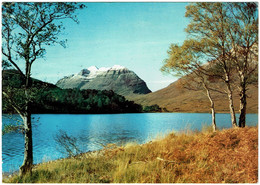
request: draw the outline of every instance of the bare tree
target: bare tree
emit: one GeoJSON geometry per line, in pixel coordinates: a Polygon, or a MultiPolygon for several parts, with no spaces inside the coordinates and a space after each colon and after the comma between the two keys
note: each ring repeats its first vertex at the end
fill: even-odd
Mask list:
{"type": "Polygon", "coordinates": [[[72,3],[43,3],[39,2],[29,3],[30,2],[22,3],[7,2],[2,4],[2,51],[4,63],[11,66],[19,72],[22,77],[24,84],[24,98],[25,102],[24,105],[20,106],[13,100],[8,91],[2,91],[3,95],[8,101],[16,112],[21,116],[24,124],[25,145],[24,154],[24,160],[22,165],[20,168],[20,175],[24,175],[26,173],[31,171],[33,163],[33,151],[31,117],[31,98],[30,89],[32,88],[31,71],[33,63],[44,56],[46,52],[46,46],[58,44],[65,46],[65,41],[57,39],[59,35],[64,28],[61,21],[65,19],[71,19],[76,22],[78,21],[75,15],[74,15],[77,9],[81,9],[86,6],[82,4],[72,3]]]}
{"type": "Polygon", "coordinates": [[[59,148],[61,152],[67,155],[68,157],[72,157],[76,155],[82,153],[77,145],[77,138],[72,136],[68,135],[66,131],[62,130],[58,130],[60,131],[54,136],[54,139],[58,145],[59,148]]]}

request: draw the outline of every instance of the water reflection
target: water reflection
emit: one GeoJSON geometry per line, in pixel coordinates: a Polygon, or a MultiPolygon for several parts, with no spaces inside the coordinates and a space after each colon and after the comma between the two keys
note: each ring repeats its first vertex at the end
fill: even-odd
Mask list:
{"type": "MultiPolygon", "coordinates": [[[[145,114],[112,114],[102,115],[98,114],[94,115],[64,115],[54,114],[33,115],[35,119],[40,118],[38,122],[34,123],[33,128],[34,161],[37,163],[64,157],[62,153],[58,149],[58,147],[54,140],[54,137],[59,130],[63,130],[69,135],[77,138],[78,145],[80,150],[85,151],[101,149],[105,145],[109,143],[117,143],[118,145],[122,145],[128,142],[133,142],[142,143],[150,141],[158,135],[163,135],[172,131],[177,132],[186,129],[197,130],[201,130],[202,126],[211,124],[211,118],[210,114],[202,113],[149,113],[145,114]]],[[[23,159],[23,149],[24,143],[22,134],[14,133],[10,133],[2,136],[2,145],[3,171],[7,172],[17,170],[22,163],[23,159]]],[[[220,128],[227,128],[231,126],[229,114],[216,114],[217,126],[220,128]]],[[[252,126],[258,123],[258,114],[247,114],[247,125],[252,126]]],[[[8,124],[11,120],[7,118],[3,118],[3,125],[8,124]]]]}

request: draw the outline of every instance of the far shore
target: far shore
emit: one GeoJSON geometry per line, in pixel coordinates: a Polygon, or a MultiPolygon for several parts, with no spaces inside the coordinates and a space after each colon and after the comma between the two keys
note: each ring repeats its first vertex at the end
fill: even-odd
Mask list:
{"type": "MultiPolygon", "coordinates": [[[[68,114],[69,116],[69,114],[74,115],[84,115],[91,114],[89,115],[96,114],[136,114],[153,113],[207,113],[211,114],[211,112],[209,111],[202,111],[204,112],[196,111],[168,111],[166,112],[146,112],[132,113],[128,112],[130,113],[50,113],[52,112],[48,113],[32,113],[35,114],[66,114],[64,115],[68,114]]],[[[217,111],[216,114],[228,114],[231,112],[225,111],[217,111]]],[[[250,111],[252,112],[247,112],[247,114],[258,114],[257,110],[256,112],[254,111],[250,111]]],[[[15,114],[19,115],[16,113],[10,113],[4,112],[1,114],[5,115],[3,114],[15,114]]],[[[236,114],[239,114],[238,110],[237,112],[236,110],[236,114]]]]}

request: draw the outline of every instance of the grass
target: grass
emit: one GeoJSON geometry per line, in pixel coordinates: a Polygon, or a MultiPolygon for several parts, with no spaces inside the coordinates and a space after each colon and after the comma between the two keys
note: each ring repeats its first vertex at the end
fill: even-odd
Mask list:
{"type": "Polygon", "coordinates": [[[122,147],[118,147],[114,145],[109,145],[103,150],[98,152],[82,154],[75,157],[40,164],[35,167],[31,176],[29,175],[22,177],[14,176],[8,179],[2,180],[6,183],[103,183],[256,183],[258,178],[258,131],[257,127],[247,127],[245,128],[238,128],[219,131],[213,133],[206,128],[204,132],[182,133],[178,134],[172,133],[164,138],[146,144],[140,145],[132,143],[122,147]]]}

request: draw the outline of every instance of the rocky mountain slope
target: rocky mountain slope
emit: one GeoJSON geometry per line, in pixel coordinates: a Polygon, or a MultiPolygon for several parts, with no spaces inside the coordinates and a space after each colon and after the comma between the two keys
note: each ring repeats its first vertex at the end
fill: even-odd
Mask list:
{"type": "Polygon", "coordinates": [[[133,72],[124,67],[117,65],[109,68],[99,68],[92,66],[86,69],[81,70],[78,74],[71,75],[63,78],[59,80],[56,84],[59,87],[63,89],[77,88],[78,89],[87,89],[108,90],[112,90],[117,93],[121,95],[127,96],[135,94],[146,94],[152,92],[148,88],[145,82],[141,79],[133,72]]]}
{"type": "MultiPolygon", "coordinates": [[[[133,100],[137,103],[144,105],[150,105],[157,104],[161,107],[165,107],[168,111],[179,112],[210,112],[210,104],[208,99],[206,95],[203,90],[195,91],[189,90],[179,85],[179,80],[175,82],[164,88],[155,92],[144,95],[135,96],[127,97],[129,100],[133,100]]],[[[258,113],[258,87],[254,85],[250,85],[248,88],[247,107],[247,113],[258,113]]],[[[227,95],[216,93],[213,92],[213,98],[215,102],[216,112],[229,112],[229,106],[227,98],[227,95]]],[[[235,91],[233,95],[234,95],[234,100],[235,110],[238,114],[239,108],[239,96],[238,91],[235,91]]]]}

